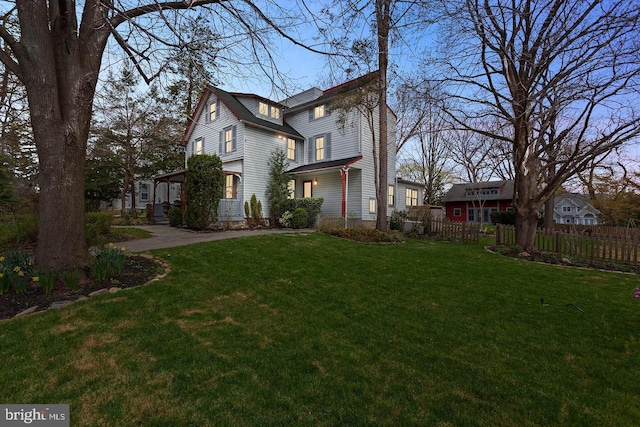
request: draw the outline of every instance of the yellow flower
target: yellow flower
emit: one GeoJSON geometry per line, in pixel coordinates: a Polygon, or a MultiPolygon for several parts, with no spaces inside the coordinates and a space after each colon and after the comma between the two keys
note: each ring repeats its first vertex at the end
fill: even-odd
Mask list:
{"type": "Polygon", "coordinates": [[[1,257],[0,258],[0,262],[1,262],[5,261],[5,257],[3,256],[1,257]]]}
{"type": "Polygon", "coordinates": [[[32,281],[35,282],[39,282],[39,278],[38,276],[34,276],[33,278],[32,276],[32,281]]]}
{"type": "Polygon", "coordinates": [[[3,278],[4,276],[4,274],[2,273],[0,273],[0,278],[3,278]]]}
{"type": "Polygon", "coordinates": [[[116,246],[114,244],[110,242],[108,245],[109,248],[113,248],[116,246]]]}
{"type": "Polygon", "coordinates": [[[127,249],[125,247],[121,247],[120,251],[121,250],[123,252],[127,249]]]}
{"type": "Polygon", "coordinates": [[[21,268],[20,266],[15,266],[17,267],[14,267],[13,271],[16,272],[20,272],[21,268]]]}
{"type": "Polygon", "coordinates": [[[22,277],[23,275],[24,277],[24,272],[22,271],[18,271],[18,276],[22,277]]]}

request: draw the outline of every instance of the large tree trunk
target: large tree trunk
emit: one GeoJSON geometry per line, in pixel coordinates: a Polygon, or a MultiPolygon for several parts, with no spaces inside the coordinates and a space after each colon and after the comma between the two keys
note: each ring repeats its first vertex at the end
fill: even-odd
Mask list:
{"type": "Polygon", "coordinates": [[[34,125],[34,136],[38,143],[40,193],[39,206],[38,242],[35,254],[36,265],[60,269],[78,269],[87,265],[88,259],[88,250],[84,234],[85,224],[84,190],[85,150],[82,137],[70,133],[64,123],[51,123],[43,136],[41,130],[35,130],[44,126],[34,125]]]}
{"type": "Polygon", "coordinates": [[[20,1],[16,2],[21,31],[21,49],[14,51],[19,63],[18,75],[26,87],[35,142],[39,159],[39,218],[38,241],[34,256],[36,265],[59,269],[78,269],[88,265],[89,255],[85,237],[84,190],[84,177],[87,142],[94,94],[102,55],[110,29],[105,25],[99,26],[96,22],[103,22],[103,12],[96,1],[86,1],[83,22],[84,29],[78,30],[74,3],[63,0],[51,0],[50,2],[20,1]]]}
{"type": "Polygon", "coordinates": [[[379,75],[378,80],[379,104],[379,180],[376,193],[377,195],[377,206],[376,229],[382,231],[388,231],[387,217],[388,175],[388,127],[387,104],[387,81],[389,33],[391,16],[390,15],[390,0],[376,0],[376,12],[378,43],[378,57],[379,75]]]}

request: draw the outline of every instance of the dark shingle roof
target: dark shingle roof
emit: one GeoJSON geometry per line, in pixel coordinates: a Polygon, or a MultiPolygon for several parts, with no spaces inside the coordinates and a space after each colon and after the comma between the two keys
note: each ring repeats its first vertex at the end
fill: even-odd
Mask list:
{"type": "MultiPolygon", "coordinates": [[[[221,100],[238,119],[246,123],[254,125],[263,128],[271,129],[280,132],[286,133],[287,135],[303,139],[303,136],[287,123],[283,120],[283,125],[266,120],[260,118],[256,116],[235,97],[238,96],[246,96],[242,94],[237,94],[235,95],[218,88],[209,87],[209,89],[221,100]]],[[[268,101],[274,104],[281,105],[272,101],[268,101]]]]}
{"type": "Polygon", "coordinates": [[[454,184],[444,197],[443,200],[444,203],[471,200],[478,197],[474,196],[466,196],[467,189],[475,189],[479,190],[492,188],[496,188],[500,189],[499,193],[495,195],[488,194],[486,195],[482,195],[482,200],[512,200],[514,193],[514,180],[508,180],[504,181],[495,181],[475,183],[454,184]]]}

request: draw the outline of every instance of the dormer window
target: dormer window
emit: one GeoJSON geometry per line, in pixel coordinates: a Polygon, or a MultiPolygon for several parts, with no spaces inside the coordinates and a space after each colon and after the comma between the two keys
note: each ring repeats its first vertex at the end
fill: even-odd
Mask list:
{"type": "Polygon", "coordinates": [[[260,115],[267,116],[269,115],[269,106],[268,104],[263,102],[259,102],[259,106],[258,110],[260,115]]]}

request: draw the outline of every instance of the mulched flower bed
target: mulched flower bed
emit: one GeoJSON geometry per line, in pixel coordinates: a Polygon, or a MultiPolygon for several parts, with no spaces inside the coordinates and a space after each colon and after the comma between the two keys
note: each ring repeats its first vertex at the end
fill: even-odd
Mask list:
{"type": "Polygon", "coordinates": [[[503,246],[487,246],[486,249],[497,254],[533,262],[537,262],[555,265],[577,267],[629,273],[640,273],[640,267],[638,266],[611,262],[604,260],[593,259],[571,258],[564,257],[560,254],[542,251],[535,251],[531,253],[524,253],[519,247],[503,246]]]}
{"type": "Polygon", "coordinates": [[[156,260],[134,255],[127,257],[126,266],[122,275],[112,277],[106,280],[98,281],[88,275],[86,281],[80,284],[79,290],[66,289],[62,283],[58,283],[51,293],[47,294],[36,283],[30,283],[26,293],[16,294],[12,289],[0,296],[0,320],[10,318],[23,311],[34,306],[38,307],[36,311],[46,310],[53,302],[66,301],[74,301],[95,291],[114,287],[123,288],[135,287],[143,284],[154,278],[162,271],[160,265],[156,260]]]}

